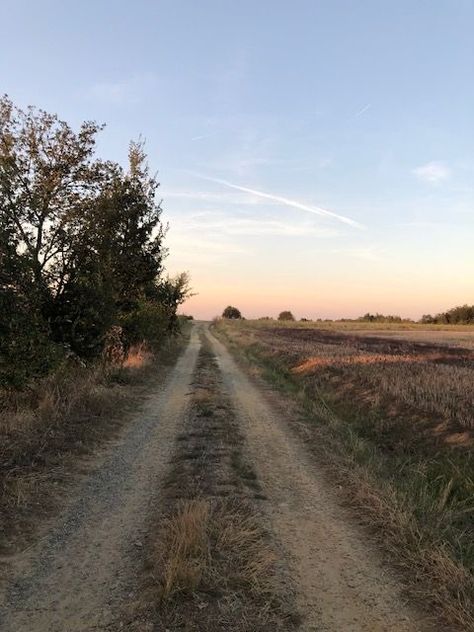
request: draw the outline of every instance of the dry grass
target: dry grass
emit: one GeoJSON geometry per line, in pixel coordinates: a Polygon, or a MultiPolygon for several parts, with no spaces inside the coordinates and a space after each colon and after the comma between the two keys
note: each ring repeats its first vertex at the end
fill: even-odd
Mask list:
{"type": "MultiPolygon", "coordinates": [[[[74,362],[66,363],[52,375],[32,383],[23,391],[0,391],[0,550],[7,552],[24,545],[31,536],[42,518],[54,511],[80,456],[91,452],[95,446],[111,437],[118,427],[124,423],[143,394],[140,388],[156,369],[148,352],[142,348],[134,350],[121,366],[98,364],[89,368],[74,362]]],[[[180,343],[176,341],[163,349],[160,359],[165,365],[170,364],[177,355],[180,343]]]]}
{"type": "Polygon", "coordinates": [[[192,392],[192,407],[182,432],[177,439],[176,448],[159,507],[151,518],[146,547],[146,560],[135,607],[123,616],[129,619],[130,629],[206,630],[213,632],[232,630],[241,632],[293,630],[297,622],[292,602],[292,593],[287,579],[283,593],[283,565],[277,559],[269,534],[262,522],[259,504],[262,500],[261,491],[254,471],[246,456],[244,439],[229,401],[220,388],[219,371],[214,358],[205,344],[200,354],[192,392]]]}
{"type": "Polygon", "coordinates": [[[403,573],[410,592],[432,608],[440,621],[446,621],[444,629],[474,630],[474,492],[473,407],[474,360],[470,351],[404,341],[385,340],[298,327],[276,328],[252,323],[229,324],[220,322],[216,328],[234,350],[259,368],[263,376],[292,398],[302,413],[302,423],[293,425],[345,492],[346,501],[358,511],[360,518],[383,544],[393,562],[403,573]]]}
{"type": "Polygon", "coordinates": [[[226,500],[195,499],[180,502],[175,512],[162,521],[152,557],[152,565],[157,573],[153,578],[155,593],[154,600],[159,603],[169,602],[177,598],[180,593],[192,594],[220,594],[231,591],[249,589],[260,599],[266,594],[272,594],[273,588],[271,576],[275,561],[275,554],[265,541],[265,533],[247,504],[226,500]]]}

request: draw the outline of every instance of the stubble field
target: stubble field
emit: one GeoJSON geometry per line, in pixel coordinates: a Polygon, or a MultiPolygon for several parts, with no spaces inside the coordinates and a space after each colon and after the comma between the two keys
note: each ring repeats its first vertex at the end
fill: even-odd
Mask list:
{"type": "Polygon", "coordinates": [[[324,461],[346,490],[348,501],[360,511],[361,518],[374,532],[419,597],[469,629],[473,625],[474,519],[474,327],[430,327],[343,323],[283,323],[271,321],[217,322],[215,328],[234,350],[262,376],[294,399],[305,414],[303,434],[320,462],[324,461]]]}

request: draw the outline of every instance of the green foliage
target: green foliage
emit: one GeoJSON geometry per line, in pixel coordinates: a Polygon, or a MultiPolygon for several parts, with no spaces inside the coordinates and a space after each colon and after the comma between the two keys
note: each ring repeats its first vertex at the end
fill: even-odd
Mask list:
{"type": "Polygon", "coordinates": [[[76,354],[86,359],[97,357],[102,351],[107,332],[116,321],[117,313],[114,298],[113,287],[104,276],[99,261],[90,259],[78,268],[54,303],[50,318],[52,337],[64,346],[69,348],[76,354]]]}
{"type": "Polygon", "coordinates": [[[174,334],[179,328],[179,322],[177,314],[178,306],[184,303],[186,299],[193,295],[190,285],[190,278],[188,272],[184,272],[172,277],[168,277],[162,280],[155,286],[151,295],[166,311],[168,322],[168,331],[174,334]]]}
{"type": "Polygon", "coordinates": [[[149,301],[143,301],[138,304],[134,310],[122,315],[120,321],[122,329],[122,339],[126,350],[132,346],[146,341],[152,347],[157,347],[168,334],[169,320],[165,306],[149,301]]]}
{"type": "Polygon", "coordinates": [[[295,321],[295,319],[291,311],[287,310],[281,312],[278,317],[278,320],[283,321],[295,321]]]}
{"type": "Polygon", "coordinates": [[[58,348],[49,339],[47,326],[39,310],[39,304],[34,285],[28,272],[27,256],[18,254],[11,229],[4,224],[0,229],[0,385],[17,387],[31,376],[44,374],[54,365],[58,358],[58,348]]]}
{"type": "Polygon", "coordinates": [[[97,159],[95,155],[96,136],[102,127],[92,122],[83,123],[78,132],[56,116],[34,108],[24,111],[16,107],[6,96],[0,99],[0,352],[0,381],[16,384],[48,371],[59,351],[69,350],[85,359],[97,357],[102,353],[111,330],[116,338],[119,326],[124,349],[137,342],[149,341],[153,346],[166,335],[178,329],[177,308],[190,294],[188,274],[182,274],[174,279],[162,278],[165,252],[163,241],[166,232],[161,222],[161,206],[156,202],[157,180],[149,174],[142,142],[131,143],[129,150],[129,167],[126,171],[116,163],[97,159]]]}
{"type": "Polygon", "coordinates": [[[452,308],[445,312],[434,315],[436,316],[428,315],[423,315],[420,322],[424,324],[474,324],[474,305],[469,305],[465,304],[465,305],[452,308]]]}
{"type": "Polygon", "coordinates": [[[228,319],[241,319],[242,317],[240,310],[237,308],[229,305],[225,308],[223,312],[222,317],[228,319]]]}
{"type": "Polygon", "coordinates": [[[414,322],[410,319],[403,319],[398,315],[386,315],[378,313],[375,314],[367,313],[357,319],[360,322],[368,322],[387,323],[391,323],[414,322]]]}

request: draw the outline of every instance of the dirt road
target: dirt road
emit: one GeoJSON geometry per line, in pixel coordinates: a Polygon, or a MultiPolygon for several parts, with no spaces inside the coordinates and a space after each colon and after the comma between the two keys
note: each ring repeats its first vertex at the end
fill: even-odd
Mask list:
{"type": "Polygon", "coordinates": [[[0,606],[0,629],[4,632],[83,632],[95,630],[119,630],[119,624],[115,619],[115,606],[126,598],[126,580],[134,573],[148,508],[164,477],[177,432],[186,410],[188,394],[200,345],[199,334],[194,330],[189,345],[163,387],[150,397],[143,412],[132,423],[119,441],[110,446],[55,526],[37,545],[13,561],[0,606]]]}
{"type": "Polygon", "coordinates": [[[353,525],[351,518],[338,504],[335,495],[324,481],[301,444],[291,432],[291,420],[283,419],[234,362],[226,348],[211,335],[213,348],[235,408],[239,412],[249,448],[263,491],[267,498],[267,510],[273,532],[280,541],[289,558],[290,569],[298,587],[299,607],[304,617],[303,629],[332,632],[351,631],[355,632],[410,631],[426,629],[419,616],[405,605],[398,585],[388,569],[381,564],[380,557],[366,543],[364,534],[353,525]]]}
{"type": "Polygon", "coordinates": [[[129,583],[138,572],[137,553],[141,547],[149,506],[159,500],[161,482],[165,477],[176,439],[186,414],[189,390],[192,383],[202,332],[208,337],[222,373],[222,382],[240,421],[248,452],[265,496],[266,519],[283,555],[287,560],[297,590],[303,630],[371,632],[427,630],[414,612],[404,604],[399,586],[337,501],[328,484],[324,482],[304,447],[291,432],[291,425],[236,365],[223,345],[201,324],[194,327],[189,345],[161,390],[151,395],[145,409],[128,428],[119,441],[109,447],[53,528],[32,548],[11,562],[11,568],[0,603],[0,629],[5,632],[78,632],[121,629],[115,613],[127,595],[129,583]]]}

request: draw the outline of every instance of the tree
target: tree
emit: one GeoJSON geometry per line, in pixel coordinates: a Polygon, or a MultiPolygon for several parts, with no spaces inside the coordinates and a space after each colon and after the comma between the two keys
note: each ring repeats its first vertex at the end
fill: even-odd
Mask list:
{"type": "Polygon", "coordinates": [[[49,331],[41,313],[34,286],[27,263],[27,256],[18,252],[11,227],[0,223],[0,386],[19,387],[32,376],[45,374],[52,368],[58,359],[58,350],[49,338],[49,331]]]}
{"type": "Polygon", "coordinates": [[[161,206],[156,200],[157,180],[149,174],[143,142],[131,142],[129,150],[129,167],[126,172],[116,163],[98,160],[95,156],[96,135],[103,127],[93,122],[84,122],[77,133],[56,116],[34,108],[19,109],[5,96],[0,101],[0,224],[9,228],[8,238],[16,253],[22,253],[22,262],[34,288],[33,296],[52,339],[84,357],[92,357],[100,353],[109,328],[124,316],[142,308],[144,303],[166,299],[168,303],[162,310],[164,318],[169,317],[170,321],[165,328],[175,329],[177,303],[182,287],[161,281],[165,252],[163,240],[166,231],[161,222],[161,206]]]}
{"type": "Polygon", "coordinates": [[[229,305],[225,308],[223,312],[222,317],[228,319],[241,319],[242,317],[240,310],[235,307],[229,305]]]}
{"type": "Polygon", "coordinates": [[[278,319],[278,320],[283,321],[294,321],[295,319],[291,311],[286,310],[288,311],[283,311],[279,314],[278,319]]]}
{"type": "Polygon", "coordinates": [[[86,230],[89,237],[89,248],[95,252],[104,265],[104,270],[109,276],[116,294],[119,308],[125,311],[133,310],[137,303],[151,294],[163,270],[163,260],[166,253],[162,243],[167,229],[161,224],[161,206],[156,201],[156,192],[159,185],[155,178],[149,175],[143,143],[139,141],[130,143],[129,154],[129,169],[127,173],[116,165],[111,169],[110,175],[102,192],[88,217],[86,230]]]}
{"type": "Polygon", "coordinates": [[[100,191],[107,168],[106,164],[93,159],[95,136],[102,127],[92,122],[84,122],[77,133],[56,116],[31,107],[24,111],[18,108],[6,97],[0,98],[0,222],[9,224],[14,232],[12,236],[20,250],[26,253],[36,286],[53,299],[61,294],[70,275],[75,256],[75,245],[82,237],[83,218],[100,191]]]}
{"type": "Polygon", "coordinates": [[[15,339],[20,331],[37,331],[40,338],[57,347],[67,347],[84,358],[93,358],[102,352],[109,331],[122,332],[124,348],[149,337],[155,341],[178,329],[177,308],[190,293],[188,274],[182,274],[174,279],[162,278],[166,251],[162,243],[167,229],[161,224],[161,208],[155,197],[159,182],[149,173],[143,141],[131,142],[129,149],[129,165],[127,171],[114,162],[98,160],[95,155],[96,135],[103,127],[93,122],[84,122],[77,132],[56,116],[31,107],[24,111],[18,108],[5,96],[0,101],[0,289],[2,352],[4,357],[20,356],[21,345],[15,339]],[[18,311],[26,315],[21,321],[18,311]]]}

